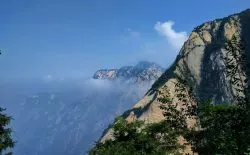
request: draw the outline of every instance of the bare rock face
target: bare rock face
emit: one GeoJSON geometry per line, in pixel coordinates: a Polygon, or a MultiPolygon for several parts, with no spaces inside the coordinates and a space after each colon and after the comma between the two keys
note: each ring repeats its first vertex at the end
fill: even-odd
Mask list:
{"type": "Polygon", "coordinates": [[[117,69],[101,69],[103,70],[99,70],[94,74],[93,78],[96,79],[114,79],[116,77],[117,73],[117,69]]]}
{"type": "MultiPolygon", "coordinates": [[[[174,63],[153,85],[147,94],[129,111],[125,112],[123,116],[129,120],[139,119],[148,122],[156,122],[164,119],[161,109],[159,107],[160,104],[157,100],[160,96],[158,92],[163,92],[168,89],[171,97],[175,96],[174,82],[177,80],[175,74],[183,78],[192,86],[195,97],[200,103],[210,101],[216,104],[232,104],[234,99],[233,94],[235,92],[227,77],[226,67],[224,58],[226,57],[225,43],[231,39],[233,35],[240,36],[245,46],[245,51],[247,56],[250,57],[250,8],[240,13],[222,19],[218,19],[203,24],[195,28],[190,35],[188,39],[184,44],[174,63]]],[[[108,130],[100,141],[104,141],[112,136],[112,131],[108,130]]],[[[242,77],[246,79],[250,77],[242,77]]]]}
{"type": "Polygon", "coordinates": [[[139,83],[145,81],[154,81],[158,79],[162,74],[164,71],[164,69],[158,65],[154,63],[143,61],[142,61],[137,64],[138,65],[132,66],[126,66],[122,67],[119,69],[105,69],[99,70],[94,74],[93,78],[96,79],[106,79],[113,80],[117,79],[124,80],[134,80],[139,83]]]}

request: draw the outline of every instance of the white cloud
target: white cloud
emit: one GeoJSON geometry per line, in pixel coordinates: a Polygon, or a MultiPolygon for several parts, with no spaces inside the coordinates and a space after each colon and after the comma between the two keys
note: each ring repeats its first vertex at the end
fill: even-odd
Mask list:
{"type": "Polygon", "coordinates": [[[176,24],[172,21],[168,21],[161,23],[162,22],[157,22],[154,27],[155,30],[161,35],[165,36],[170,44],[174,47],[174,48],[179,50],[182,46],[185,41],[187,40],[188,36],[187,37],[187,32],[177,32],[173,29],[173,25],[176,24]]]}

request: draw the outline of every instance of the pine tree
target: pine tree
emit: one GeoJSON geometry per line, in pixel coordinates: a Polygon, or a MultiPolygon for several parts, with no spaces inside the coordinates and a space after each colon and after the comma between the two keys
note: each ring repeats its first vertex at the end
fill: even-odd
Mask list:
{"type": "MultiPolygon", "coordinates": [[[[12,118],[4,113],[5,109],[1,108],[0,109],[0,153],[1,155],[5,152],[10,148],[13,148],[14,146],[14,141],[12,139],[11,135],[12,131],[8,126],[12,118]]],[[[11,154],[11,152],[7,153],[5,154],[11,154]]]]}

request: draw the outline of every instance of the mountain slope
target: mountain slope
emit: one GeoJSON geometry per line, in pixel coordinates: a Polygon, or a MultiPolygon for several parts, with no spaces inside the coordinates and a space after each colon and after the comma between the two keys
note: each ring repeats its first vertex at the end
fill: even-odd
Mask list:
{"type": "MultiPolygon", "coordinates": [[[[193,30],[188,39],[184,44],[174,63],[153,85],[149,92],[130,110],[124,113],[123,115],[126,119],[131,121],[135,119],[145,120],[147,122],[156,122],[163,119],[162,111],[159,107],[160,104],[157,99],[161,96],[159,92],[166,94],[166,89],[168,89],[171,97],[176,98],[175,85],[176,80],[177,82],[176,75],[186,80],[193,89],[193,93],[198,101],[201,102],[211,101],[216,104],[232,104],[234,100],[235,87],[231,85],[227,77],[226,66],[224,58],[227,57],[225,47],[227,41],[231,40],[232,36],[234,35],[241,39],[245,45],[245,51],[248,56],[250,55],[250,10],[248,9],[240,13],[221,19],[217,19],[213,21],[204,23],[193,30]]],[[[102,142],[112,137],[112,131],[108,130],[102,138],[102,142]]],[[[245,79],[250,77],[241,77],[245,79]]]]}

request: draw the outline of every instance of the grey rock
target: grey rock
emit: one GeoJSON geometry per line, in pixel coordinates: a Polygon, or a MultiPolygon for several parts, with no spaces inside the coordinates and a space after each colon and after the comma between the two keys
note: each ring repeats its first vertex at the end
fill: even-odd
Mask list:
{"type": "Polygon", "coordinates": [[[137,82],[150,81],[154,81],[158,79],[162,74],[164,71],[164,69],[158,65],[154,63],[145,61],[142,61],[137,64],[138,65],[132,66],[126,66],[122,67],[119,69],[106,69],[98,70],[93,76],[94,79],[106,79],[113,80],[117,79],[126,80],[134,80],[137,82]]]}

